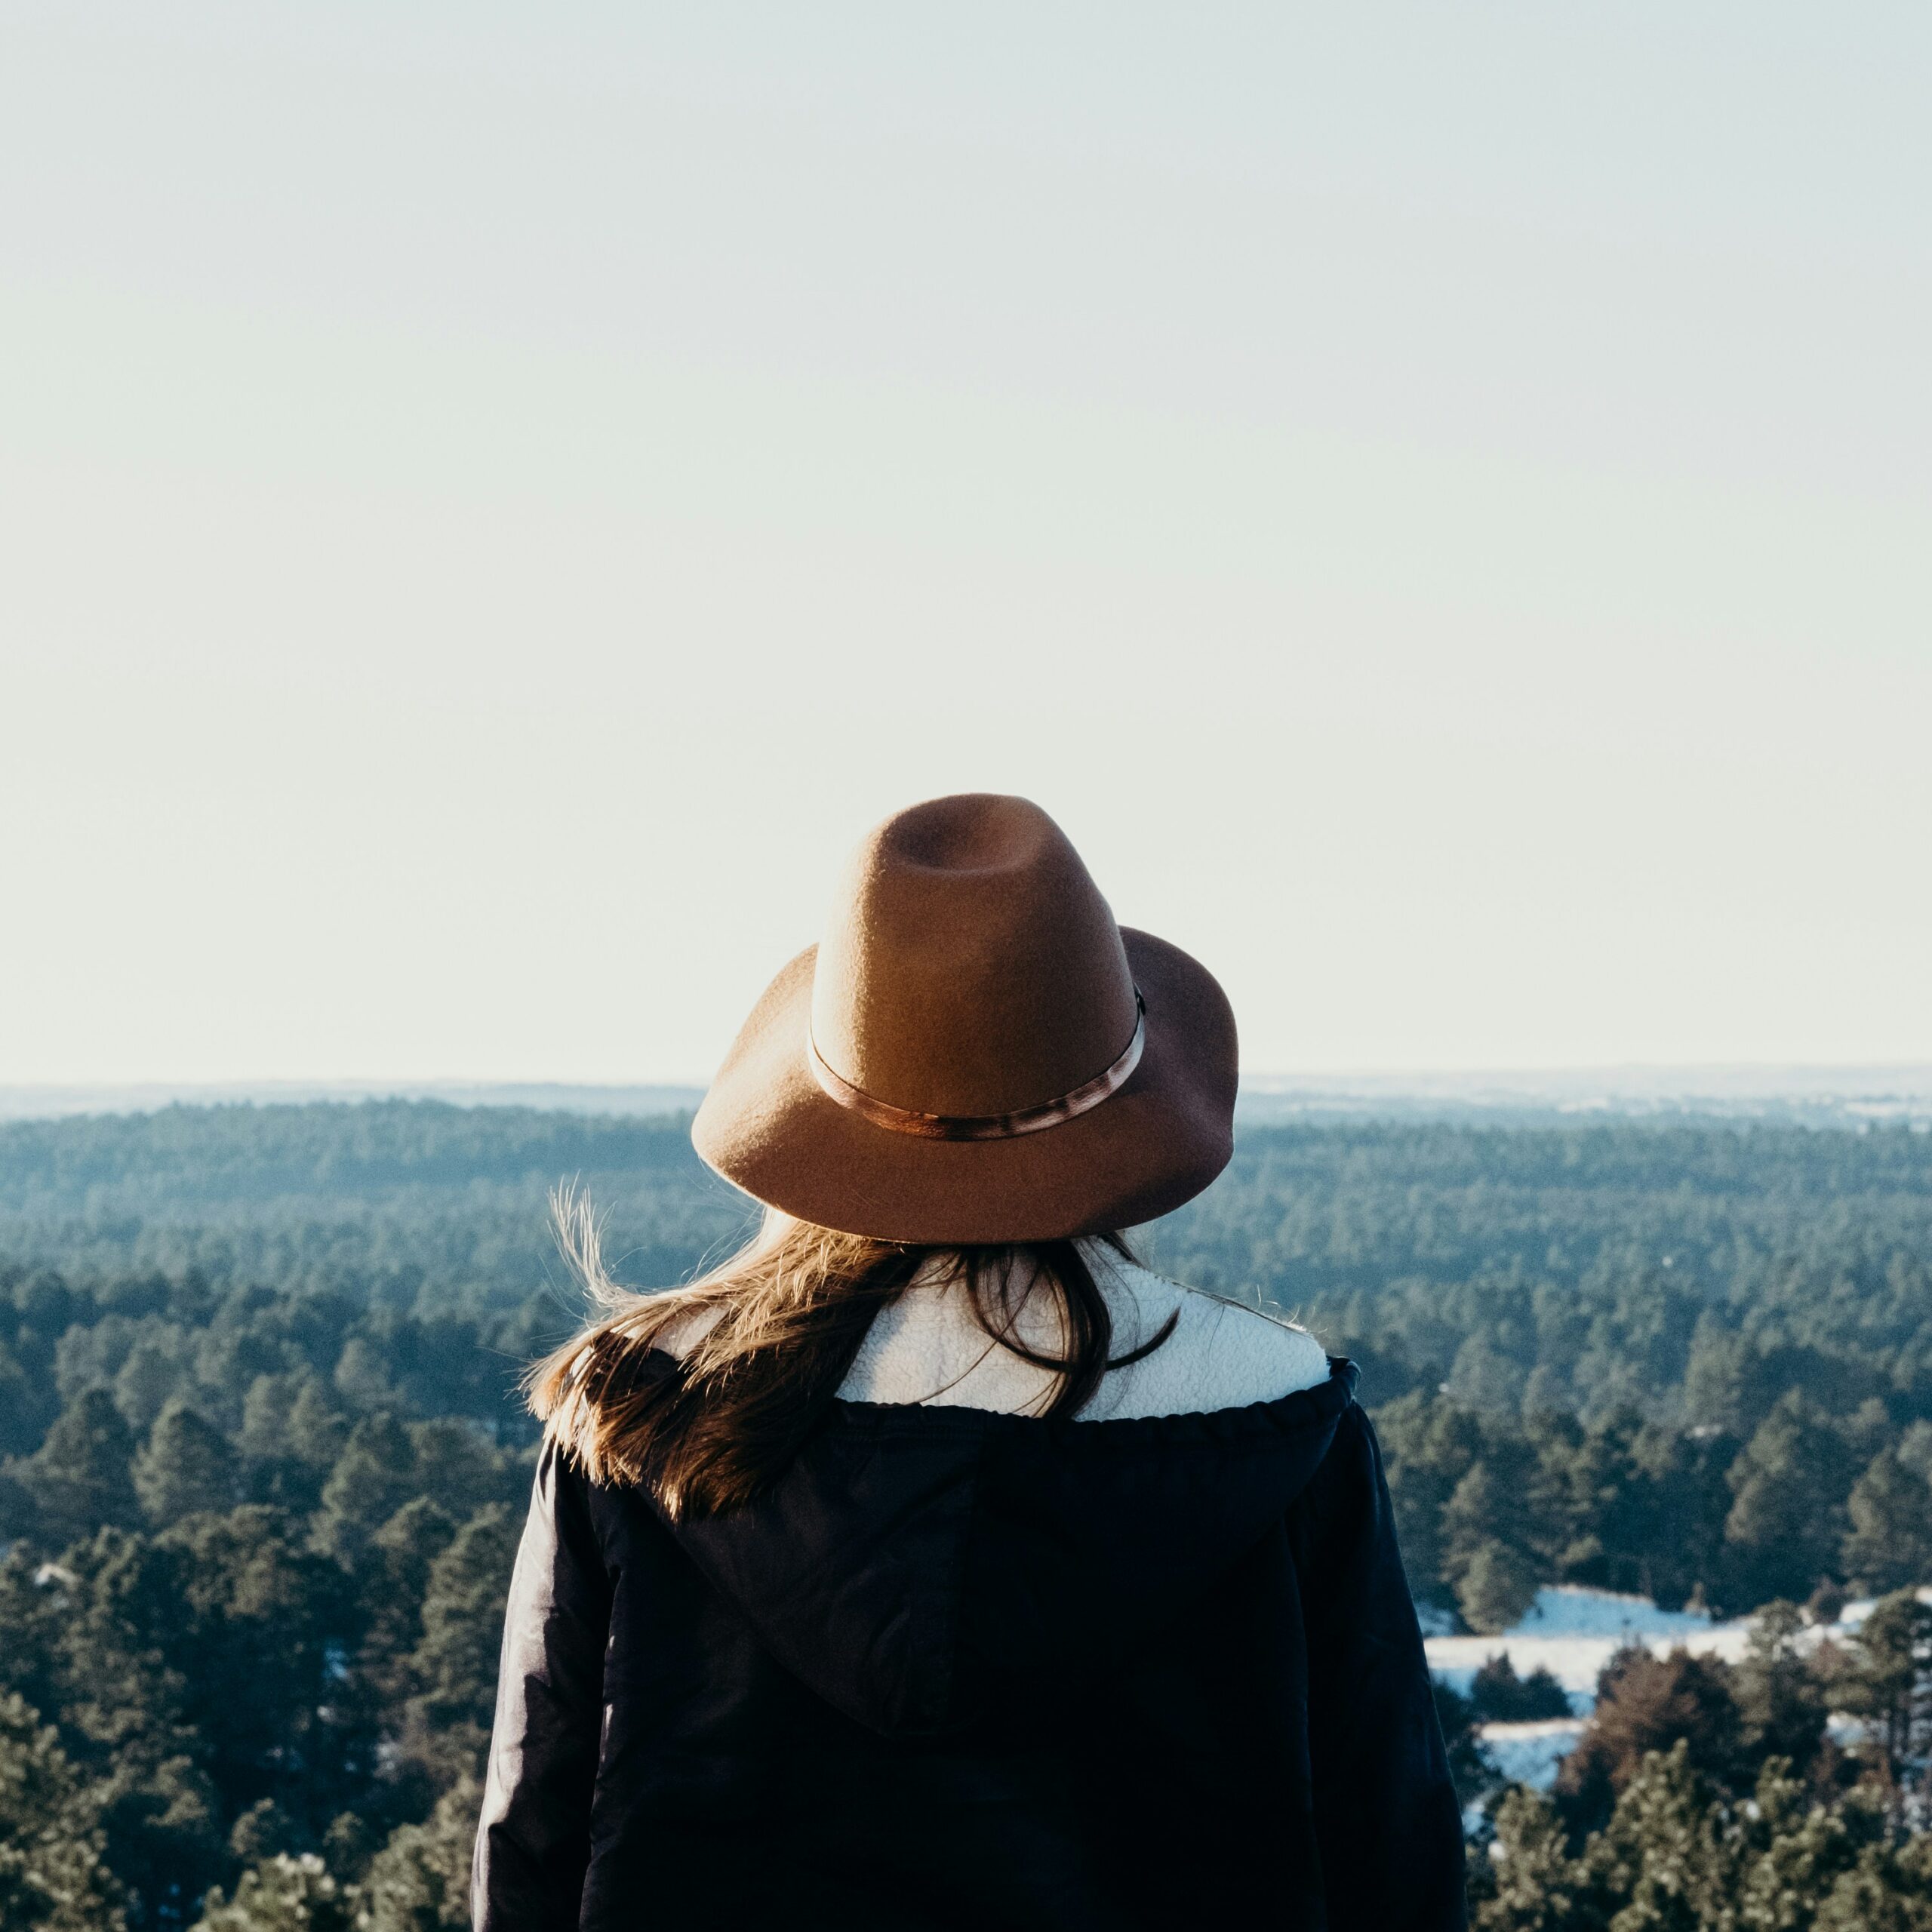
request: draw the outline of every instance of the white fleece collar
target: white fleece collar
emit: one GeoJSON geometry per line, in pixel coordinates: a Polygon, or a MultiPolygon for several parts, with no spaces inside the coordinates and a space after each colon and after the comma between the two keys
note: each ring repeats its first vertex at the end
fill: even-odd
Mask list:
{"type": "MultiPolygon", "coordinates": [[[[1177,1284],[1093,1244],[1083,1247],[1114,1321],[1113,1354],[1124,1353],[1152,1337],[1172,1313],[1177,1324],[1168,1340],[1143,1360],[1109,1372],[1079,1419],[1090,1420],[1211,1412],[1269,1400],[1325,1382],[1329,1371],[1324,1349],[1307,1331],[1236,1303],[1177,1284]]],[[[838,1393],[844,1399],[888,1404],[965,1407],[1008,1414],[1038,1413],[1050,1398],[1055,1378],[992,1340],[976,1320],[964,1287],[934,1279],[931,1268],[876,1317],[838,1393]]],[[[1049,1353],[1060,1346],[1052,1297],[1041,1293],[1023,1303],[1015,1329],[1026,1345],[1049,1353]]]]}

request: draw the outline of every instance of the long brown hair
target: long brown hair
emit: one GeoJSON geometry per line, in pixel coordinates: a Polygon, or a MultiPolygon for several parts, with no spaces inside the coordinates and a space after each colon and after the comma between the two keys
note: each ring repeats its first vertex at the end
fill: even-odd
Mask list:
{"type": "MultiPolygon", "coordinates": [[[[1177,1319],[1172,1314],[1148,1341],[1118,1358],[1110,1356],[1113,1327],[1106,1300],[1078,1244],[1067,1240],[945,1250],[841,1233],[773,1213],[740,1252],[694,1284],[649,1295],[619,1287],[604,1269],[597,1222],[584,1196],[563,1189],[552,1200],[560,1246],[602,1315],[585,1332],[533,1366],[525,1380],[529,1404],[553,1440],[596,1481],[646,1487],[670,1515],[717,1514],[743,1503],[769,1484],[789,1463],[844,1380],[873,1318],[932,1263],[931,1278],[964,1284],[975,1316],[992,1342],[1056,1377],[1041,1415],[1072,1415],[1091,1398],[1107,1371],[1143,1358],[1168,1339],[1177,1319]],[[1021,1309],[1036,1289],[1052,1296],[1062,1346],[1057,1353],[1032,1347],[1017,1331],[1021,1309]],[[666,1331],[689,1318],[694,1337],[678,1355],[659,1349],[666,1331]]],[[[1098,1238],[1123,1260],[1134,1257],[1119,1235],[1098,1238]]]]}

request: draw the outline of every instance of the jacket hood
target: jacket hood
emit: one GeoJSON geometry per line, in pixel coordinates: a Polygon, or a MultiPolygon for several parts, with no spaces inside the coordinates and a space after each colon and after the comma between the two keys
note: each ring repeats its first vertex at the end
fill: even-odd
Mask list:
{"type": "Polygon", "coordinates": [[[1336,1359],[1325,1383],[1239,1409],[1107,1421],[1050,1420],[961,1408],[836,1401],[786,1472],[763,1496],[731,1514],[666,1525],[695,1566],[743,1614],[771,1655],[830,1705],[875,1733],[912,1736],[1008,1717],[1039,1720],[1177,1629],[1188,1611],[1281,1518],[1321,1465],[1354,1393],[1355,1365],[1336,1359]]]}

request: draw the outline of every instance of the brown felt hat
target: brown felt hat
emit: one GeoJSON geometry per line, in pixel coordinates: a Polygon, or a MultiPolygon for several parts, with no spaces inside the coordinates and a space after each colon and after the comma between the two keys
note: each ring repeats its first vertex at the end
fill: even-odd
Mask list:
{"type": "Polygon", "coordinates": [[[933,800],[894,814],[865,838],[846,872],[823,938],[782,969],[745,1023],[694,1120],[693,1140],[707,1164],[758,1199],[805,1220],[847,1232],[920,1244],[964,1244],[1064,1238],[1132,1226],[1172,1210],[1206,1187],[1230,1158],[1237,1071],[1236,1030],[1227,998],[1207,969],[1166,941],[1118,924],[1071,843],[1043,810],[1021,798],[970,793],[933,800]]]}

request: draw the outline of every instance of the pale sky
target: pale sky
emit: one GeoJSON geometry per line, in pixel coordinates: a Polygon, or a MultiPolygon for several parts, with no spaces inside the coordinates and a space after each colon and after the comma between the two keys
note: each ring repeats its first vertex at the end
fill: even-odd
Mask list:
{"type": "Polygon", "coordinates": [[[0,4],[0,1082],[274,1078],[703,1080],[770,974],[815,934],[845,850],[896,805],[964,788],[1029,794],[1073,835],[1119,916],[1188,947],[1229,987],[1251,1072],[1932,1057],[1932,10],[1919,5],[1137,5],[311,4],[0,4]]]}

